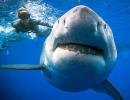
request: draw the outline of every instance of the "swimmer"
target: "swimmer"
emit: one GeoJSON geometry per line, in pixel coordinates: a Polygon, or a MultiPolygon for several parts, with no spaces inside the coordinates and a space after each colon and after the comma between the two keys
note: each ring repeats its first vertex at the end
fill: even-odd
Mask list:
{"type": "Polygon", "coordinates": [[[22,8],[19,8],[17,12],[18,16],[19,19],[16,20],[11,23],[13,27],[14,27],[16,32],[31,32],[29,31],[36,33],[37,35],[38,31],[38,26],[40,25],[45,26],[49,28],[52,28],[52,25],[49,24],[42,21],[30,18],[30,14],[26,8],[24,7],[20,7],[22,8]]]}
{"type": "Polygon", "coordinates": [[[26,8],[24,7],[20,7],[22,8],[19,8],[17,12],[18,18],[19,19],[17,19],[11,23],[12,27],[13,27],[10,31],[6,32],[5,33],[4,31],[5,35],[3,38],[2,42],[3,42],[0,46],[0,51],[5,49],[6,47],[7,49],[7,42],[15,42],[23,40],[29,38],[28,35],[29,34],[27,34],[24,32],[32,33],[36,33],[36,36],[42,36],[50,33],[51,31],[52,25],[51,25],[48,23],[43,22],[43,21],[30,18],[30,14],[26,8]],[[20,33],[22,32],[25,33],[28,36],[24,36],[20,33]],[[45,26],[46,28],[43,29],[39,27],[39,25],[41,26],[45,26]]]}

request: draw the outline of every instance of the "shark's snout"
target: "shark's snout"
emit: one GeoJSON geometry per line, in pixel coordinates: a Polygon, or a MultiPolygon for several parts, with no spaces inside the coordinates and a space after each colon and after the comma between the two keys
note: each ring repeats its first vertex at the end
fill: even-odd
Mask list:
{"type": "Polygon", "coordinates": [[[73,8],[73,10],[68,13],[70,13],[69,15],[65,14],[59,21],[59,26],[64,27],[62,28],[66,28],[69,30],[67,31],[74,30],[71,28],[74,28],[78,30],[80,30],[80,34],[81,36],[81,31],[84,30],[87,32],[87,31],[91,31],[91,33],[97,30],[97,25],[99,20],[97,16],[94,14],[96,13],[89,8],[81,5],[80,6],[73,8]],[[80,28],[79,26],[80,24],[80,28]],[[62,25],[64,26],[61,26],[62,25]]]}
{"type": "Polygon", "coordinates": [[[91,14],[93,12],[88,8],[87,8],[84,6],[79,6],[72,12],[75,13],[79,13],[79,15],[81,18],[85,18],[85,17],[87,14],[91,14]]]}

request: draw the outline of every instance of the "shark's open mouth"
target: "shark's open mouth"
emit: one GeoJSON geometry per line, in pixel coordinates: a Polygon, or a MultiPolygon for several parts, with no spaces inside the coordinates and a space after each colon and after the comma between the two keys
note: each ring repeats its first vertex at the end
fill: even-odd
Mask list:
{"type": "Polygon", "coordinates": [[[104,49],[101,49],[95,46],[87,45],[76,43],[58,43],[56,47],[57,48],[58,47],[66,50],[82,53],[80,54],[84,54],[89,55],[87,54],[96,55],[102,55],[103,56],[104,55],[103,50],[104,49]]]}

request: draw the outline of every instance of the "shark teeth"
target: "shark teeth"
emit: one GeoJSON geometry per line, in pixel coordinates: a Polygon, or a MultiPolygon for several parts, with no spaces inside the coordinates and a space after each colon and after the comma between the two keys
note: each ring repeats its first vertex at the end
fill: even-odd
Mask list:
{"type": "Polygon", "coordinates": [[[57,44],[57,45],[56,49],[58,47],[63,49],[66,50],[77,52],[80,54],[86,54],[89,55],[87,54],[96,55],[103,55],[103,50],[98,48],[94,46],[87,45],[76,43],[61,43],[57,44]]]}

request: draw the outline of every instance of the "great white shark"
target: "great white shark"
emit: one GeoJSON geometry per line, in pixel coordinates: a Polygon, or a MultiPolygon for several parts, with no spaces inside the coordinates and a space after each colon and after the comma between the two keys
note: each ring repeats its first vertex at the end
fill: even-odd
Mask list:
{"type": "Polygon", "coordinates": [[[122,96],[120,94],[114,86],[107,79],[113,68],[117,58],[117,51],[116,46],[114,40],[113,34],[111,29],[105,21],[97,14],[91,9],[83,5],[80,5],[73,8],[57,20],[54,25],[50,35],[47,38],[44,43],[43,51],[42,51],[40,59],[40,65],[21,64],[7,65],[2,65],[1,64],[0,69],[8,69],[29,70],[42,70],[45,75],[46,79],[53,85],[58,88],[62,90],[72,92],[76,92],[86,90],[91,88],[99,92],[103,92],[109,95],[115,99],[116,100],[123,100],[122,96]]]}

